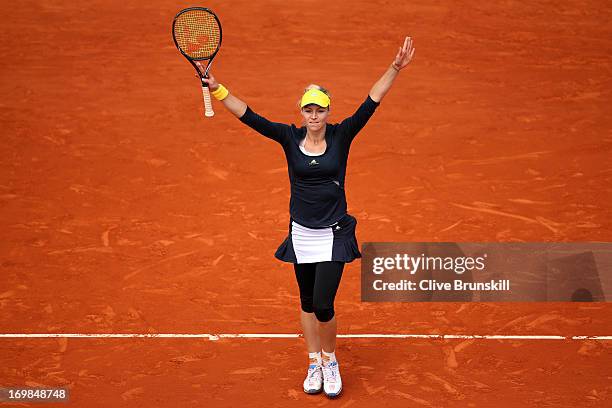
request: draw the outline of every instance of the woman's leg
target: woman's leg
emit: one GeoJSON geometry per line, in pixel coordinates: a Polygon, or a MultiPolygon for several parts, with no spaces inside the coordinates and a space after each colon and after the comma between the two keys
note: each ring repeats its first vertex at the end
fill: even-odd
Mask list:
{"type": "Polygon", "coordinates": [[[313,305],[314,312],[319,324],[319,329],[320,341],[323,351],[330,353],[334,352],[336,345],[337,323],[335,316],[334,303],[335,298],[341,279],[344,266],[344,263],[331,261],[332,262],[325,262],[317,263],[315,280],[314,284],[313,305]]]}
{"type": "Polygon", "coordinates": [[[342,383],[338,363],[335,356],[337,325],[334,308],[334,300],[341,279],[344,263],[338,262],[322,262],[317,265],[313,302],[313,308],[319,324],[319,330],[322,347],[322,366],[323,390],[328,397],[333,398],[339,396],[342,390],[342,383]]]}
{"type": "Polygon", "coordinates": [[[307,375],[303,383],[303,391],[309,394],[316,394],[322,391],[323,387],[323,380],[321,350],[318,327],[318,323],[313,310],[313,298],[315,278],[315,264],[295,264],[294,268],[300,292],[301,309],[300,318],[309,356],[309,362],[307,375]]]}
{"type": "Polygon", "coordinates": [[[319,332],[319,328],[313,308],[313,297],[315,281],[315,264],[294,264],[295,275],[299,286],[301,307],[300,317],[303,333],[309,353],[319,353],[321,350],[321,346],[319,332]]]}
{"type": "MultiPolygon", "coordinates": [[[[319,322],[319,332],[321,347],[322,350],[327,353],[331,353],[335,351],[336,346],[337,326],[336,319],[334,316],[330,321],[326,322],[319,322]]],[[[325,355],[323,357],[325,360],[325,355]]]]}
{"type": "Polygon", "coordinates": [[[308,353],[320,353],[321,349],[321,344],[320,340],[319,327],[314,313],[306,313],[302,309],[300,318],[303,332],[307,347],[308,353]]]}

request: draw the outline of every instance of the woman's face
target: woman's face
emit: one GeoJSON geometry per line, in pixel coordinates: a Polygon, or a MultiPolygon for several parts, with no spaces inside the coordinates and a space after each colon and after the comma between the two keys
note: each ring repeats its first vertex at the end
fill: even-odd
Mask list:
{"type": "Polygon", "coordinates": [[[301,113],[303,117],[305,125],[309,131],[319,131],[326,125],[329,112],[329,108],[324,108],[314,104],[304,106],[301,110],[301,113]]]}

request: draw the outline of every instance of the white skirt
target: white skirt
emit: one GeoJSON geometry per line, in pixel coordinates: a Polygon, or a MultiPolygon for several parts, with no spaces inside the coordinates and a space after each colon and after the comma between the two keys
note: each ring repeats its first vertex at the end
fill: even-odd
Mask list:
{"type": "Polygon", "coordinates": [[[311,263],[332,261],[348,263],[361,256],[355,233],[357,221],[352,215],[345,214],[339,221],[331,226],[322,228],[311,228],[303,226],[291,219],[289,225],[289,235],[278,248],[275,254],[276,258],[284,262],[295,263],[311,263]]]}
{"type": "Polygon", "coordinates": [[[332,260],[332,255],[334,235],[331,227],[316,229],[309,228],[292,221],[291,236],[296,259],[298,264],[307,263],[323,262],[332,260]]]}

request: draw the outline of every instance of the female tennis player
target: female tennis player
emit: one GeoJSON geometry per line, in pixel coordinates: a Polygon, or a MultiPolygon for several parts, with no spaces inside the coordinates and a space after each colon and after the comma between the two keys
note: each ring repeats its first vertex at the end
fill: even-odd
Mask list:
{"type": "Polygon", "coordinates": [[[308,86],[301,97],[299,106],[303,121],[302,127],[272,122],[253,112],[247,104],[232,94],[211,75],[203,81],[208,84],[214,97],[221,101],[227,109],[244,123],[263,135],[281,144],[287,159],[291,189],[289,234],[274,255],[282,261],[293,263],[300,294],[301,308],[301,323],[309,355],[309,368],[303,384],[305,393],[314,394],[323,391],[329,398],[337,397],[343,391],[338,362],[335,355],[337,327],[334,308],[334,301],[345,263],[361,257],[355,235],[356,219],[348,214],[344,188],[347,162],[351,142],[368,121],[402,69],[410,63],[414,54],[411,37],[406,37],[395,58],[379,80],[373,85],[366,99],[353,115],[337,124],[328,124],[331,102],[329,91],[317,85],[308,86]]]}

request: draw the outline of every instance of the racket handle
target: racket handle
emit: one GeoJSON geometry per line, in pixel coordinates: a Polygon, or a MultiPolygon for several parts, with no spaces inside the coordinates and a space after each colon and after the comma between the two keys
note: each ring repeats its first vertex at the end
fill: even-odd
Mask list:
{"type": "Polygon", "coordinates": [[[206,117],[210,117],[214,116],[214,112],[212,106],[211,95],[210,97],[209,87],[203,85],[202,87],[204,103],[205,111],[205,115],[206,117]]]}

